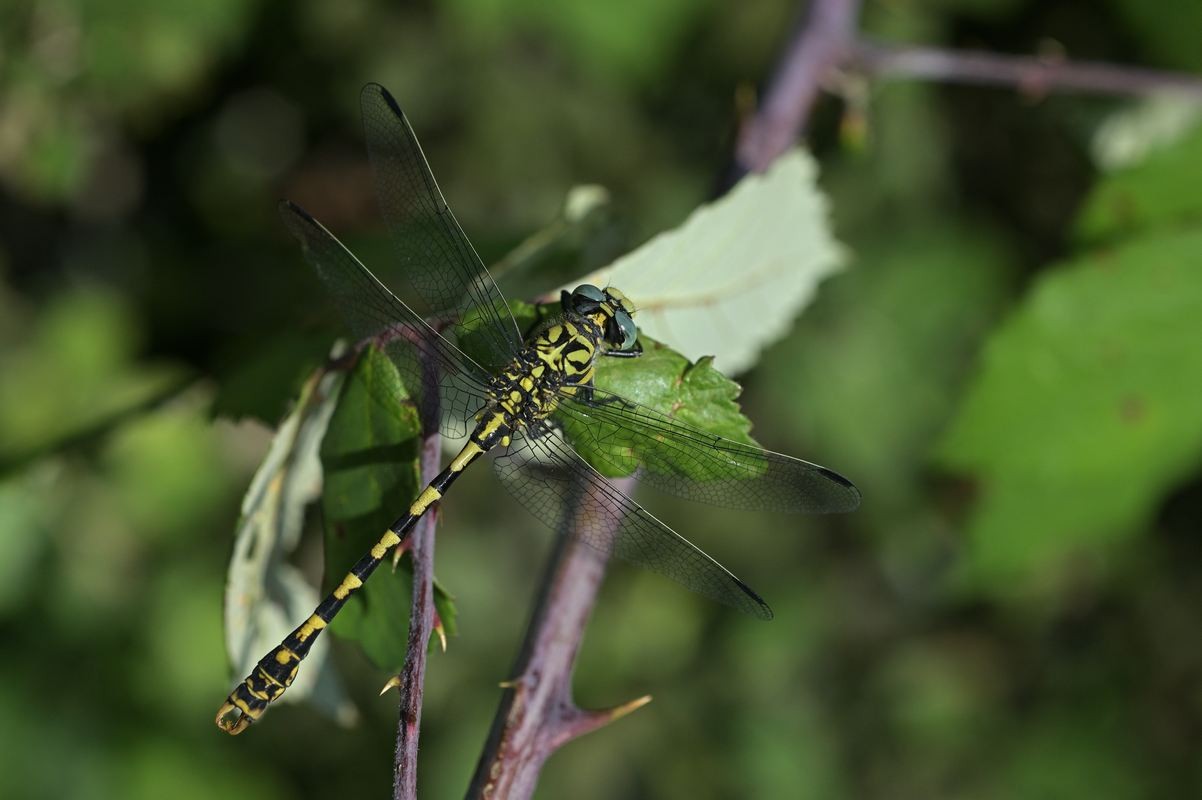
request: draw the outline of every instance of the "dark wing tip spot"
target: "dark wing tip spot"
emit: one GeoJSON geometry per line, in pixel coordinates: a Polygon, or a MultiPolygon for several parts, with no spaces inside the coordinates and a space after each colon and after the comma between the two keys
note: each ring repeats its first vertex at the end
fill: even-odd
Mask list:
{"type": "Polygon", "coordinates": [[[838,499],[834,501],[827,511],[833,513],[845,513],[854,511],[860,506],[862,498],[861,492],[850,480],[838,473],[826,467],[820,467],[821,473],[833,483],[845,490],[838,499]]]}
{"type": "Polygon", "coordinates": [[[365,100],[371,96],[376,95],[388,97],[389,93],[382,85],[374,81],[372,81],[365,84],[361,91],[361,99],[365,100]]]}
{"type": "Polygon", "coordinates": [[[769,621],[773,619],[774,615],[770,607],[762,597],[749,586],[737,577],[731,575],[732,579],[737,586],[752,603],[740,605],[740,610],[763,621],[769,621]]]}
{"type": "Polygon", "coordinates": [[[376,97],[382,99],[391,111],[395,114],[398,119],[404,119],[404,115],[398,103],[388,90],[380,84],[374,82],[370,82],[364,86],[361,95],[361,103],[365,105],[376,97]]]}
{"type": "Polygon", "coordinates": [[[312,224],[315,223],[314,218],[302,207],[288,199],[281,199],[278,205],[278,209],[281,215],[295,215],[300,217],[305,221],[312,224]]]}

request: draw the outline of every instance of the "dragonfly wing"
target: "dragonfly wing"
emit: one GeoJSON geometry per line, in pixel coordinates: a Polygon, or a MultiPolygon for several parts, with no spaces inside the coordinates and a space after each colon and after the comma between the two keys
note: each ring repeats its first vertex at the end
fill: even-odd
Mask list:
{"type": "Polygon", "coordinates": [[[456,340],[476,354],[483,366],[492,373],[503,367],[522,346],[522,337],[506,301],[454,217],[435,180],[409,122],[391,95],[378,84],[369,84],[362,90],[361,101],[366,141],[375,176],[379,201],[405,276],[426,304],[430,316],[449,317],[456,340]]]}
{"type": "Polygon", "coordinates": [[[557,433],[549,430],[514,441],[507,452],[494,461],[495,471],[510,493],[538,518],[608,556],[616,556],[665,576],[693,591],[761,619],[771,619],[773,613],[761,597],[711,557],[655,518],[587,464],[557,433]]]}
{"type": "Polygon", "coordinates": [[[306,259],[313,267],[341,313],[348,328],[358,340],[373,339],[394,363],[411,396],[420,400],[424,386],[423,369],[436,367],[443,431],[452,437],[466,434],[469,419],[485,404],[488,374],[475,362],[432,328],[416,313],[396,297],[344,246],[324,227],[299,206],[284,200],[279,207],[285,226],[301,243],[306,259]]]}
{"type": "Polygon", "coordinates": [[[579,449],[601,460],[606,473],[635,472],[638,480],[660,490],[690,500],[745,510],[762,509],[789,512],[824,513],[850,512],[859,506],[860,492],[848,479],[822,466],[701,431],[669,415],[611,393],[596,389],[591,402],[564,395],[555,413],[579,449]]]}

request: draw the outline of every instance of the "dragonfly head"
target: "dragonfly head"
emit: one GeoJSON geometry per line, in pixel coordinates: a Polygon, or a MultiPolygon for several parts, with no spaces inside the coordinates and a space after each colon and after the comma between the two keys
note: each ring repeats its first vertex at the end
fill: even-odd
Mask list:
{"type": "Polygon", "coordinates": [[[601,325],[605,341],[611,349],[620,351],[629,350],[637,343],[638,329],[632,318],[636,310],[628,298],[618,290],[611,288],[602,289],[589,284],[581,284],[570,295],[564,292],[563,301],[565,311],[591,317],[601,325]]]}

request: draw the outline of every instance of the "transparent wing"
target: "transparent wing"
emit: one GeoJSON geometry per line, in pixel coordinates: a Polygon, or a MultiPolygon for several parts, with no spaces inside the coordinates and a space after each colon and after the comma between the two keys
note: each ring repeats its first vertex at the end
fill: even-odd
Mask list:
{"type": "Polygon", "coordinates": [[[487,402],[485,386],[489,376],[473,360],[444,338],[411,309],[397,298],[323,226],[297,205],[285,201],[280,204],[280,212],[286,226],[301,244],[307,261],[312,265],[341,313],[348,328],[357,340],[374,339],[395,365],[406,387],[417,401],[422,400],[423,370],[430,366],[437,368],[443,432],[451,436],[465,436],[469,419],[487,402]]]}
{"type": "Polygon", "coordinates": [[[378,84],[369,84],[362,89],[361,102],[366,141],[376,180],[377,193],[403,272],[429,308],[428,316],[449,320],[452,337],[475,355],[487,371],[495,372],[508,363],[522,345],[522,336],[505,300],[454,217],[436,183],[409,122],[391,95],[378,84]]]}
{"type": "Polygon", "coordinates": [[[771,609],[756,593],[716,561],[654,517],[589,466],[554,432],[546,431],[537,437],[527,436],[513,442],[508,451],[494,460],[495,471],[510,493],[537,517],[557,530],[564,529],[584,543],[608,556],[612,555],[655,571],[698,593],[761,619],[772,619],[771,609]]]}
{"type": "Polygon", "coordinates": [[[602,390],[595,390],[592,402],[564,395],[556,414],[578,449],[598,457],[617,472],[635,472],[638,480],[665,492],[691,500],[744,510],[761,509],[788,512],[825,513],[847,512],[858,508],[861,493],[850,481],[832,470],[812,463],[703,432],[658,411],[602,390]]]}

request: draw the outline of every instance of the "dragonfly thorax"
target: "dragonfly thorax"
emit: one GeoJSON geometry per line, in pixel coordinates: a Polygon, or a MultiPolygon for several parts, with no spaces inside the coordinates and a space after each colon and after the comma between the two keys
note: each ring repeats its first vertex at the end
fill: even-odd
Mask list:
{"type": "Polygon", "coordinates": [[[489,388],[491,402],[481,411],[474,436],[483,447],[487,448],[549,417],[555,411],[560,395],[575,395],[577,387],[591,383],[596,358],[603,347],[604,333],[602,326],[593,316],[566,313],[563,317],[543,327],[535,333],[507,367],[492,379],[489,388]]]}

